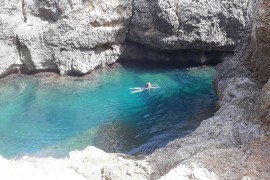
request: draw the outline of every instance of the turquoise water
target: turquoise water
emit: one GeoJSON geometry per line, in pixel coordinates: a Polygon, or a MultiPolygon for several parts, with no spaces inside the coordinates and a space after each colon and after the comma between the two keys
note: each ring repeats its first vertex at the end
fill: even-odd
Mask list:
{"type": "Polygon", "coordinates": [[[79,78],[51,76],[50,77],[24,76],[0,81],[0,155],[9,158],[25,155],[38,156],[49,156],[60,157],[67,156],[70,151],[78,149],[82,150],[90,144],[109,152],[121,152],[129,154],[149,153],[175,139],[189,134],[199,125],[201,121],[213,115],[217,98],[213,90],[212,81],[215,74],[214,68],[208,67],[178,69],[174,68],[133,68],[129,67],[97,72],[94,74],[79,78]],[[144,86],[149,81],[157,84],[162,88],[131,94],[130,87],[144,86]]]}

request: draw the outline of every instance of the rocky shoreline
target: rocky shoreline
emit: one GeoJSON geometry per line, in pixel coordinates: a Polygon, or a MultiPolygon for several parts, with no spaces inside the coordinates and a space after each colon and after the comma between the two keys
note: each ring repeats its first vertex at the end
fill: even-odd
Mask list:
{"type": "MultiPolygon", "coordinates": [[[[70,157],[63,159],[25,157],[24,158],[8,160],[0,157],[0,179],[60,179],[64,178],[73,179],[174,179],[239,179],[243,180],[264,179],[270,179],[270,135],[269,129],[270,117],[269,99],[270,86],[269,55],[270,38],[269,33],[270,27],[268,22],[270,15],[270,2],[262,0],[254,1],[235,1],[234,8],[230,8],[230,2],[225,0],[220,3],[209,1],[209,3],[218,3],[217,7],[209,6],[216,9],[227,3],[228,9],[234,12],[235,7],[241,7],[242,18],[241,22],[245,25],[235,26],[243,28],[235,32],[242,32],[235,38],[239,40],[243,35],[248,36],[240,42],[235,41],[234,46],[239,45],[233,57],[227,57],[217,68],[217,76],[215,82],[215,86],[219,99],[219,109],[212,118],[202,121],[201,126],[188,136],[174,141],[150,155],[145,157],[133,157],[121,154],[108,154],[93,147],[89,147],[82,151],[70,152],[70,157]],[[250,8],[243,8],[242,4],[250,8]]],[[[135,39],[146,46],[154,44],[157,49],[178,48],[167,46],[175,43],[187,42],[188,47],[193,47],[199,41],[187,38],[174,40],[170,35],[184,31],[180,28],[178,16],[183,20],[193,17],[185,17],[172,7],[180,1],[164,1],[147,2],[143,0],[133,1],[127,6],[133,5],[131,23],[140,25],[137,29],[127,30],[127,34],[134,34],[128,40],[141,36],[135,39]],[[144,11],[149,7],[154,10],[150,13],[144,11]],[[166,37],[159,39],[161,33],[166,37]],[[146,19],[150,21],[141,22],[146,19]]],[[[218,50],[223,45],[225,50],[231,50],[232,37],[229,41],[224,41],[220,37],[216,43],[205,41],[201,38],[207,50],[217,47],[218,50]]],[[[40,12],[55,12],[56,17],[58,10],[49,9],[44,5],[40,12]]],[[[204,26],[200,25],[201,29],[191,28],[192,32],[199,34],[204,26]]],[[[67,51],[78,52],[71,45],[67,51]]],[[[215,27],[216,37],[221,36],[215,27]]],[[[199,1],[205,6],[209,4],[204,1],[199,1]]],[[[180,26],[189,30],[191,26],[180,26]]],[[[64,67],[69,71],[68,67],[76,68],[72,65],[64,67]]],[[[228,21],[234,18],[226,16],[228,21]]],[[[0,40],[2,46],[6,41],[0,40]]],[[[228,33],[232,31],[228,25],[228,33]]],[[[61,46],[54,45],[53,49],[61,46]]],[[[191,3],[186,0],[182,3],[191,3]]],[[[238,14],[231,13],[234,17],[238,14]]],[[[104,52],[102,47],[99,52],[104,52]]],[[[201,45],[195,48],[201,49],[201,45]]],[[[23,12],[26,16],[28,12],[23,12]]],[[[196,36],[192,33],[192,38],[196,36]]]]}

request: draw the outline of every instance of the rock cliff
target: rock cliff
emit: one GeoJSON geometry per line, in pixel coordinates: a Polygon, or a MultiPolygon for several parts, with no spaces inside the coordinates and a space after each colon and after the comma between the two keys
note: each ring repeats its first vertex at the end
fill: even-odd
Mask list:
{"type": "Polygon", "coordinates": [[[233,50],[243,35],[243,33],[251,17],[252,4],[250,0],[202,0],[198,1],[184,0],[133,0],[133,15],[131,21],[130,29],[128,37],[129,41],[138,43],[156,49],[165,49],[169,50],[184,49],[217,50],[226,51],[233,50]]]}
{"type": "Polygon", "coordinates": [[[46,0],[42,1],[32,0],[19,0],[9,1],[1,0],[1,13],[0,22],[2,22],[0,28],[5,29],[1,34],[1,39],[0,74],[12,64],[22,64],[23,70],[27,73],[42,71],[55,71],[61,74],[85,74],[96,68],[114,63],[122,52],[131,13],[131,1],[125,0],[92,0],[72,1],[46,0]],[[2,51],[5,53],[3,56],[2,51]]]}
{"type": "Polygon", "coordinates": [[[42,1],[34,0],[14,0],[10,1],[0,0],[1,9],[0,24],[1,32],[0,47],[0,75],[4,76],[12,72],[33,73],[41,71],[52,71],[62,74],[80,75],[88,73],[94,69],[116,62],[123,53],[127,41],[129,42],[127,51],[123,54],[122,58],[135,60],[144,59],[163,61],[174,61],[182,63],[204,64],[218,62],[222,54],[215,51],[232,51],[241,39],[250,19],[251,0],[237,0],[233,1],[227,0],[218,1],[214,0],[193,1],[187,0],[164,0],[160,1],[130,0],[80,0],[76,1],[64,0],[46,0],[42,1]],[[169,52],[160,52],[156,50],[165,50],[169,52]],[[193,59],[190,53],[196,54],[193,59]],[[154,50],[148,50],[144,47],[152,48],[154,50]],[[138,48],[138,43],[143,48],[138,48]]]}

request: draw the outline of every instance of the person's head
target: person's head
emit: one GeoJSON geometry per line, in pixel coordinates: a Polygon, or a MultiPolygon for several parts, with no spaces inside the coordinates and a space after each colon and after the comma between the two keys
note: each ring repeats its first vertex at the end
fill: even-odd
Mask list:
{"type": "Polygon", "coordinates": [[[149,88],[151,85],[151,83],[149,82],[146,84],[146,88],[149,88]]]}

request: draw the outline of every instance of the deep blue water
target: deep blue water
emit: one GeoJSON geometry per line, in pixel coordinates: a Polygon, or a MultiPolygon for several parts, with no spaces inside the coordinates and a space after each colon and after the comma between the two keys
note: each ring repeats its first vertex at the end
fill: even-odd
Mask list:
{"type": "Polygon", "coordinates": [[[215,105],[217,98],[213,90],[212,83],[215,72],[214,67],[184,68],[133,68],[129,67],[97,72],[86,77],[81,78],[53,77],[19,77],[0,81],[0,155],[9,158],[23,155],[60,157],[67,156],[70,151],[77,149],[81,150],[91,144],[108,152],[122,152],[130,154],[149,153],[156,149],[177,138],[182,137],[190,133],[199,125],[201,121],[213,115],[216,109],[215,105]],[[162,88],[131,94],[130,87],[144,86],[149,81],[157,84],[162,88]]]}

